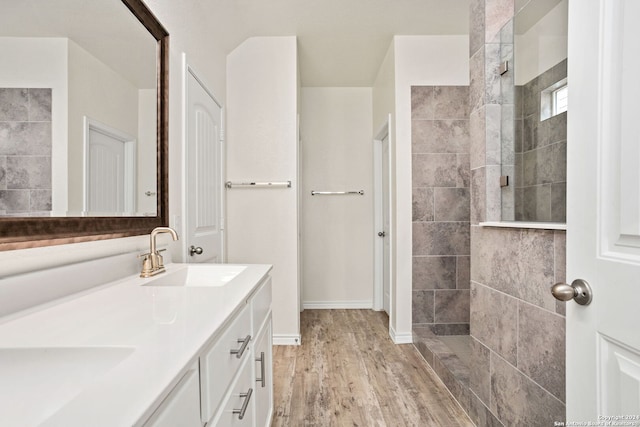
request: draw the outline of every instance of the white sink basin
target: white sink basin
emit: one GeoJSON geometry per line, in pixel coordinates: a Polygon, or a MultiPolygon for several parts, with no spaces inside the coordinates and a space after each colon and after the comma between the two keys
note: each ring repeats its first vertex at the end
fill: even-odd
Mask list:
{"type": "Polygon", "coordinates": [[[175,271],[164,273],[144,284],[147,286],[176,286],[199,287],[215,287],[224,286],[246,269],[246,266],[240,265],[210,264],[193,264],[175,271]]]}
{"type": "Polygon", "coordinates": [[[11,425],[36,425],[41,423],[83,391],[88,386],[96,382],[99,377],[109,371],[135,351],[130,347],[74,347],[64,348],[52,347],[50,348],[0,348],[0,412],[3,422],[7,422],[11,425]]]}

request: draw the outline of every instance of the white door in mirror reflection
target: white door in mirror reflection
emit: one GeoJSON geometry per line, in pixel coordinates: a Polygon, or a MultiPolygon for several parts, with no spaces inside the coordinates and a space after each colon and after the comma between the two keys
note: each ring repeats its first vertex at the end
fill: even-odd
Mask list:
{"type": "Polygon", "coordinates": [[[186,237],[184,244],[188,247],[202,248],[202,251],[186,251],[187,262],[223,262],[222,183],[222,146],[221,135],[222,109],[213,96],[189,68],[187,73],[187,116],[186,179],[187,183],[186,194],[186,237]]]}
{"type": "Polygon", "coordinates": [[[123,215],[135,212],[136,142],[135,138],[122,132],[85,116],[85,131],[84,144],[85,152],[84,183],[84,212],[105,215],[123,215]]]}

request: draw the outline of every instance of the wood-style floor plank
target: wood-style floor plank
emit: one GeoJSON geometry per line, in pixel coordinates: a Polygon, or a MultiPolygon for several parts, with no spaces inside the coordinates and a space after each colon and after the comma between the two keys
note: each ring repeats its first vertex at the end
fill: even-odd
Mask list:
{"type": "Polygon", "coordinates": [[[385,313],[368,310],[305,310],[301,315],[302,346],[274,346],[274,404],[273,427],[323,427],[327,426],[394,427],[473,427],[472,423],[435,374],[412,345],[394,345],[388,335],[388,318],[385,313]]]}

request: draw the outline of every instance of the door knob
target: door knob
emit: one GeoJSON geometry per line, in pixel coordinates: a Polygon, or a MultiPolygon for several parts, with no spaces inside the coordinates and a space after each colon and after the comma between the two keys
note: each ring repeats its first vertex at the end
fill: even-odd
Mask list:
{"type": "Polygon", "coordinates": [[[192,245],[191,247],[190,245],[189,252],[190,256],[199,255],[203,253],[203,249],[200,247],[196,247],[192,245]]]}
{"type": "Polygon", "coordinates": [[[385,237],[386,235],[387,234],[383,231],[377,233],[379,237],[385,237]]]}
{"type": "Polygon", "coordinates": [[[588,305],[592,300],[592,290],[588,283],[584,280],[580,279],[576,279],[570,285],[565,283],[558,283],[552,286],[551,289],[552,295],[557,299],[561,301],[567,301],[574,299],[577,304],[584,305],[588,305]]]}

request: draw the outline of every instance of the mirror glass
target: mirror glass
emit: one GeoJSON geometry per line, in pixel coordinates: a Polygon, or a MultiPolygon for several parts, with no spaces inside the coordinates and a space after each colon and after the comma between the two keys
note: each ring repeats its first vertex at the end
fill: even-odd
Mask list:
{"type": "Polygon", "coordinates": [[[567,113],[568,90],[567,79],[567,46],[568,0],[521,0],[516,2],[517,12],[513,21],[502,29],[501,46],[502,60],[508,62],[508,70],[501,77],[503,103],[501,136],[502,148],[502,219],[507,221],[555,222],[566,223],[566,183],[567,113]]]}
{"type": "Polygon", "coordinates": [[[20,0],[4,2],[0,19],[0,154],[0,217],[18,217],[157,216],[157,157],[158,41],[120,0],[20,0]]]}

